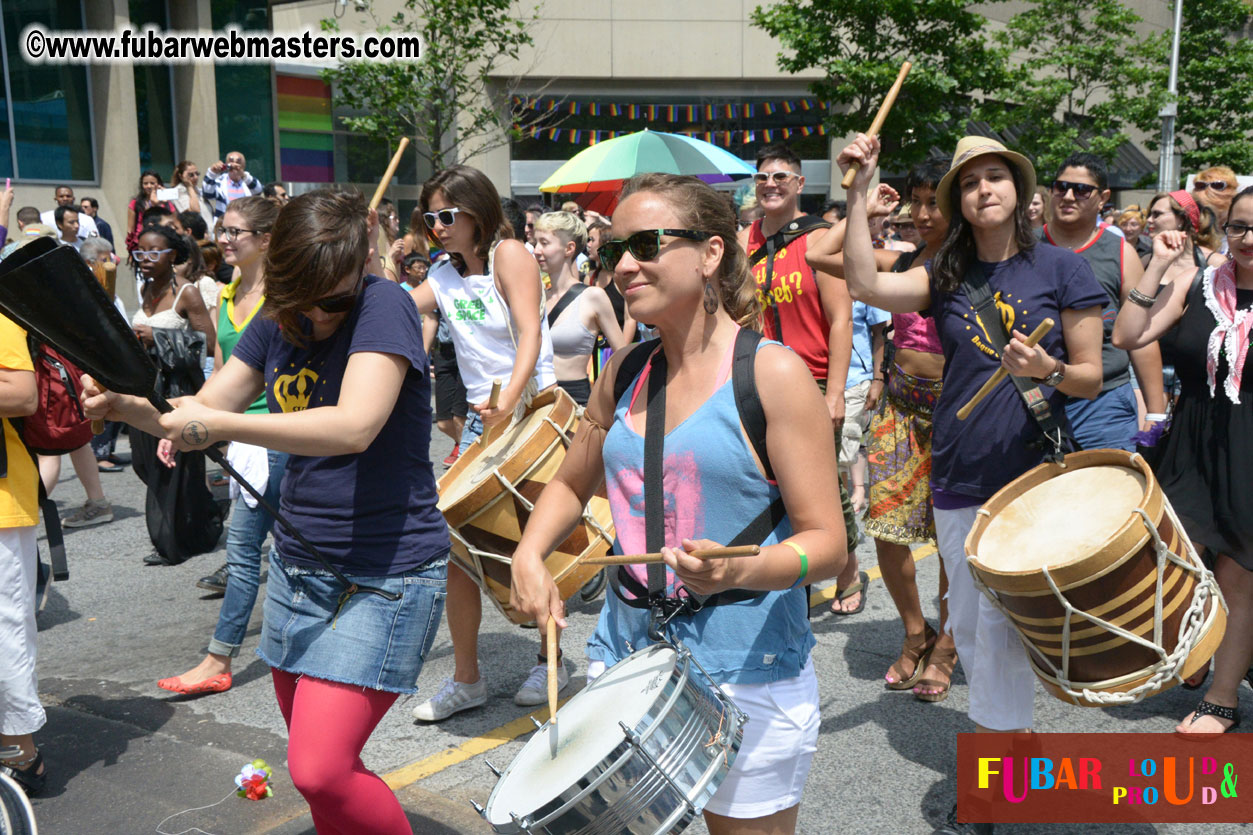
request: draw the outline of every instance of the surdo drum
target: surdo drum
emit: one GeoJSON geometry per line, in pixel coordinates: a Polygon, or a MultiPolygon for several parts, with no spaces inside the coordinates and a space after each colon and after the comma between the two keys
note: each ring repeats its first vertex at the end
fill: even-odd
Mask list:
{"type": "Polygon", "coordinates": [[[1030,470],[1000,490],[981,509],[964,546],[975,583],[1015,626],[1028,652],[1032,667],[1047,690],[1059,699],[1087,707],[1134,702],[1174,686],[1206,666],[1223,638],[1227,610],[1212,573],[1205,568],[1146,462],[1139,455],[1117,450],[1093,450],[1066,455],[1063,465],[1047,463],[1030,470]]]}
{"type": "Polygon", "coordinates": [[[596,835],[659,835],[682,832],[701,812],[727,774],[739,750],[745,716],[681,646],[658,644],[639,650],[613,666],[567,702],[549,722],[540,727],[500,777],[485,807],[473,804],[497,833],[528,833],[596,835]]]}
{"type": "MultiPolygon", "coordinates": [[[[511,558],[536,499],[560,467],[578,422],[578,407],[565,391],[555,387],[537,394],[521,420],[516,420],[487,445],[473,444],[439,480],[439,507],[450,530],[452,559],[466,571],[509,620],[518,625],[529,620],[510,607],[511,558]]],[[[613,543],[613,525],[608,500],[597,494],[586,506],[578,527],[544,562],[565,601],[570,598],[602,569],[579,564],[583,558],[606,555],[613,543]]]]}

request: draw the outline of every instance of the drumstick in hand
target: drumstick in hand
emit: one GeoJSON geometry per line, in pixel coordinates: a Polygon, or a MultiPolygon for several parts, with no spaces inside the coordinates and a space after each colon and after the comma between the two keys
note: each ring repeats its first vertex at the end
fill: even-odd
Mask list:
{"type": "MultiPolygon", "coordinates": [[[[580,561],[580,565],[594,565],[609,566],[660,563],[664,561],[660,552],[631,555],[607,555],[600,557],[590,557],[580,561]]],[[[705,559],[746,557],[759,555],[761,548],[755,544],[746,546],[720,547],[705,549],[699,549],[689,552],[689,556],[705,559]]]]}
{"type": "MultiPolygon", "coordinates": [[[[912,66],[911,62],[905,61],[902,65],[896,80],[890,89],[868,131],[867,136],[873,138],[879,133],[895,101],[912,66]]],[[[845,174],[841,184],[846,189],[850,188],[860,167],[859,163],[853,162],[845,174]]]]}
{"type": "MultiPolygon", "coordinates": [[[[498,404],[502,383],[501,379],[497,379],[493,381],[488,403],[488,409],[495,409],[498,404]]],[[[490,443],[491,438],[494,433],[495,426],[485,426],[482,434],[480,437],[480,444],[485,447],[490,443]]]]}
{"type": "MultiPolygon", "coordinates": [[[[989,379],[978,391],[957,413],[957,418],[964,421],[976,406],[1009,374],[1002,366],[989,379]]],[[[1055,324],[1051,318],[1045,318],[1027,338],[1025,345],[1029,347],[1035,346],[1043,336],[1049,332],[1055,324]]]]}
{"type": "Polygon", "coordinates": [[[558,694],[558,668],[557,625],[554,617],[550,614],[547,623],[546,641],[547,663],[547,694],[550,722],[554,719],[557,710],[558,694]]]}

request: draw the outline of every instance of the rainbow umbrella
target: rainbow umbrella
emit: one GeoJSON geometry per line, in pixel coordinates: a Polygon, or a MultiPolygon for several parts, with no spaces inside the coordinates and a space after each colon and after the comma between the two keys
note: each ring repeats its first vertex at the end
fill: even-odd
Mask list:
{"type": "Polygon", "coordinates": [[[640,173],[668,173],[695,176],[708,183],[724,183],[753,176],[755,170],[751,165],[718,146],[685,135],[645,130],[601,142],[577,154],[563,165],[540,186],[541,192],[571,194],[581,206],[607,215],[612,212],[625,181],[640,173]]]}

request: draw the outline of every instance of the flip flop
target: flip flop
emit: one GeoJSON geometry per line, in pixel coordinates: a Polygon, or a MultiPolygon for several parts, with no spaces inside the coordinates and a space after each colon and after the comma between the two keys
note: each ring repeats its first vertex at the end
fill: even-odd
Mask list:
{"type": "Polygon", "coordinates": [[[189,685],[182,682],[180,677],[174,677],[160,680],[156,685],[160,688],[182,695],[197,695],[224,692],[232,687],[232,674],[228,672],[217,675],[196,684],[189,685]]]}
{"type": "Polygon", "coordinates": [[[1217,705],[1202,699],[1193,713],[1192,719],[1188,723],[1189,727],[1202,717],[1208,715],[1212,715],[1220,719],[1232,722],[1230,726],[1218,733],[1176,733],[1176,735],[1188,738],[1206,739],[1234,731],[1240,724],[1240,717],[1237,708],[1217,705]]]}
{"type": "Polygon", "coordinates": [[[854,610],[844,611],[832,606],[831,611],[834,615],[844,616],[852,616],[860,613],[865,609],[869,579],[867,573],[863,571],[858,571],[858,580],[846,588],[840,589],[837,582],[836,602],[842,601],[861,591],[861,598],[858,606],[854,610]]]}

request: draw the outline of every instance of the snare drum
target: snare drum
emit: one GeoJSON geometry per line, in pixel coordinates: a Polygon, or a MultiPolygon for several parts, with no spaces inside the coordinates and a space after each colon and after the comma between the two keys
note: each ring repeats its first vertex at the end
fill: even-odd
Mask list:
{"type": "Polygon", "coordinates": [[[981,509],[964,546],[975,583],[1006,616],[1019,633],[1036,674],[1050,693],[1062,700],[1088,707],[1134,702],[1174,686],[1206,665],[1222,640],[1227,610],[1212,573],[1204,567],[1147,463],[1139,455],[1117,450],[1092,450],[1066,455],[1064,465],[1047,463],[1030,470],[995,494],[981,509]]]}
{"type": "MultiPolygon", "coordinates": [[[[510,607],[511,557],[537,497],[559,469],[578,422],[578,407],[565,391],[555,387],[537,394],[523,418],[499,433],[488,445],[474,444],[439,481],[439,507],[450,528],[452,559],[473,578],[507,619],[518,624],[530,620],[510,607]]],[[[609,503],[603,495],[597,495],[586,505],[581,522],[544,562],[565,601],[571,597],[602,569],[579,564],[582,558],[605,555],[612,546],[614,533],[609,503]]]]}
{"type": "Polygon", "coordinates": [[[657,835],[681,832],[699,815],[728,773],[740,747],[745,716],[681,646],[657,644],[638,651],[616,664],[566,703],[552,720],[539,729],[500,777],[485,807],[474,805],[497,833],[578,833],[582,835],[657,835]]]}

